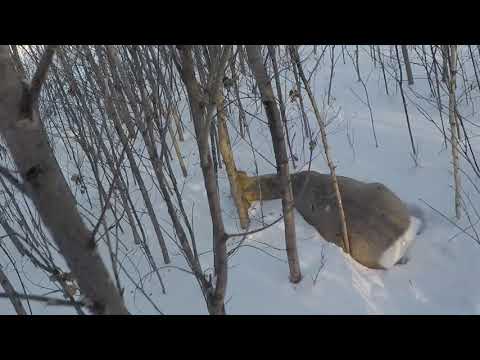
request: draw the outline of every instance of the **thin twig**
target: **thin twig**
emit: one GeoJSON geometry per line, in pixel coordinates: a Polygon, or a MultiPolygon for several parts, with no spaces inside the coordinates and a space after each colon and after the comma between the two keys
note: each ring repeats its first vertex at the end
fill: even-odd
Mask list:
{"type": "Polygon", "coordinates": [[[440,215],[445,219],[451,224],[453,225],[463,233],[470,237],[472,239],[477,243],[478,243],[477,239],[473,236],[465,231],[465,229],[463,229],[441,212],[438,210],[434,208],[425,201],[422,199],[418,199],[423,202],[430,208],[440,215]]]}
{"type": "Polygon", "coordinates": [[[21,192],[29,196],[29,195],[24,184],[19,181],[15,176],[13,176],[10,170],[2,166],[0,166],[0,175],[2,175],[13,185],[21,192]]]}
{"type": "Polygon", "coordinates": [[[39,295],[34,295],[32,294],[26,295],[18,293],[7,294],[5,293],[0,293],[0,298],[8,298],[13,297],[17,299],[21,299],[33,301],[45,302],[49,305],[58,306],[72,306],[77,305],[82,306],[86,306],[85,302],[79,301],[73,302],[69,300],[65,300],[39,295]]]}
{"type": "Polygon", "coordinates": [[[283,215],[276,220],[272,223],[265,226],[261,228],[253,230],[248,232],[232,234],[227,234],[227,236],[228,238],[235,237],[247,236],[248,235],[254,234],[267,229],[268,228],[274,225],[283,219],[283,215]]]}
{"type": "Polygon", "coordinates": [[[126,152],[126,150],[129,144],[127,141],[124,146],[118,161],[109,191],[105,200],[105,202],[102,211],[98,220],[93,230],[92,231],[91,238],[94,240],[97,232],[100,226],[107,209],[108,209],[110,200],[111,197],[115,188],[115,183],[117,179],[121,172],[121,164],[123,161],[124,156],[126,152]]]}
{"type": "Polygon", "coordinates": [[[57,45],[48,45],[45,50],[41,58],[31,82],[30,95],[31,93],[31,103],[32,105],[37,103],[39,98],[42,86],[46,79],[49,67],[53,59],[57,45]]]}

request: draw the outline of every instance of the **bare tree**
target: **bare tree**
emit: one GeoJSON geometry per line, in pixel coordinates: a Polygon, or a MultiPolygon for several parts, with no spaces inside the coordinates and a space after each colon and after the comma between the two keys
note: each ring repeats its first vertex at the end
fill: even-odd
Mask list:
{"type": "Polygon", "coordinates": [[[449,95],[449,112],[450,132],[451,138],[450,138],[452,153],[453,170],[454,180],[455,206],[456,219],[460,219],[461,215],[460,209],[461,203],[461,193],[460,186],[461,188],[459,169],[459,139],[458,122],[456,110],[456,86],[457,64],[457,45],[451,45],[446,47],[445,46],[446,57],[449,71],[447,76],[449,95]]]}
{"type": "Polygon", "coordinates": [[[276,160],[277,172],[280,178],[281,185],[282,203],[285,227],[285,235],[287,254],[290,272],[290,281],[294,283],[300,282],[302,277],[299,262],[296,241],[294,214],[294,205],[293,196],[289,174],[288,158],[280,114],[276,104],[273,91],[272,86],[263,63],[260,46],[256,45],[246,45],[246,50],[251,69],[261,94],[262,100],[268,120],[276,160]]]}
{"type": "Polygon", "coordinates": [[[224,300],[227,287],[228,272],[227,263],[227,243],[228,235],[226,234],[222,217],[219,193],[208,140],[214,111],[217,105],[216,99],[225,72],[225,68],[231,51],[231,46],[209,46],[211,64],[208,76],[206,93],[202,90],[195,76],[195,72],[191,46],[177,46],[180,53],[180,64],[178,64],[182,79],[186,87],[190,103],[192,118],[194,126],[202,171],[213,225],[214,279],[210,281],[209,291],[207,301],[210,313],[216,315],[225,314],[224,300]]]}
{"type": "Polygon", "coordinates": [[[407,46],[406,45],[402,45],[401,48],[404,61],[405,65],[408,82],[408,85],[412,85],[415,83],[414,82],[411,65],[409,58],[407,46]]]}
{"type": "Polygon", "coordinates": [[[414,161],[417,166],[417,152],[413,137],[410,121],[410,120],[407,108],[407,104],[404,93],[403,86],[403,73],[402,69],[397,45],[395,45],[395,50],[399,71],[399,76],[398,83],[400,90],[402,98],[405,113],[407,124],[410,140],[412,149],[413,157],[414,161]]]}
{"type": "Polygon", "coordinates": [[[253,245],[245,239],[284,220],[291,281],[300,281],[302,276],[297,253],[293,207],[291,189],[290,158],[294,167],[300,163],[295,154],[310,142],[309,168],[317,155],[315,133],[307,116],[315,115],[330,172],[325,178],[336,203],[333,221],[339,222],[335,237],[347,252],[351,252],[355,233],[349,233],[348,199],[337,172],[327,133],[330,124],[314,96],[314,82],[320,70],[330,74],[325,100],[331,104],[337,61],[342,55],[345,66],[345,50],[352,60],[352,81],[359,80],[365,92],[376,144],[373,109],[359,63],[369,66],[367,59],[380,64],[379,79],[390,97],[394,95],[389,86],[391,79],[399,86],[414,156],[418,149],[413,137],[408,109],[412,104],[452,145],[455,209],[458,218],[463,211],[477,242],[476,219],[468,214],[468,207],[475,210],[475,203],[461,183],[460,171],[476,187],[466,169],[459,168],[463,157],[477,176],[480,172],[473,144],[477,94],[479,47],[430,46],[430,53],[422,47],[397,45],[389,48],[363,46],[343,47],[336,56],[332,46],[305,48],[305,59],[299,48],[292,46],[154,46],[140,45],[43,47],[42,45],[0,47],[0,133],[6,141],[0,145],[0,229],[4,230],[3,242],[39,273],[31,278],[35,283],[38,275],[45,276],[52,294],[62,294],[65,299],[33,294],[24,288],[23,274],[10,259],[17,276],[13,278],[4,268],[0,270],[0,298],[9,300],[19,314],[31,313],[30,301],[40,301],[48,305],[69,306],[81,315],[87,307],[95,313],[127,314],[123,299],[130,297],[129,281],[161,315],[155,296],[158,284],[165,293],[163,270],[175,269],[191,274],[198,285],[210,314],[225,314],[229,261],[239,248],[253,245]],[[252,199],[242,190],[245,173],[238,170],[235,160],[241,160],[242,166],[253,166],[258,176],[262,161],[276,167],[275,182],[282,182],[282,216],[273,223],[264,224],[262,202],[267,198],[265,190],[259,194],[262,228],[231,234],[223,223],[221,170],[224,163],[242,229],[250,227],[248,208],[252,199]],[[197,172],[192,166],[200,166],[213,229],[213,246],[205,246],[194,215],[198,202],[188,186],[197,172]],[[253,134],[265,121],[259,114],[265,109],[275,156],[275,162],[255,143],[263,134],[253,134]],[[419,61],[429,83],[426,94],[422,88],[405,87],[403,80],[413,83],[411,60],[419,61]],[[239,158],[238,148],[251,150],[253,165],[239,158]],[[448,109],[451,133],[448,139],[443,128],[443,118],[448,109]],[[425,102],[440,114],[440,119],[430,114],[425,102]],[[213,264],[203,264],[208,253],[213,255],[213,264]],[[241,238],[232,247],[228,239],[241,238]],[[442,99],[448,94],[449,106],[442,99]]]}
{"type": "Polygon", "coordinates": [[[287,121],[286,111],[281,88],[279,70],[276,58],[275,47],[269,44],[268,48],[268,52],[272,62],[275,81],[277,94],[280,109],[280,113],[284,125],[285,133],[286,138],[289,150],[292,163],[294,169],[296,168],[295,161],[295,157],[292,150],[292,146],[289,133],[287,121]]]}
{"type": "MultiPolygon", "coordinates": [[[[343,244],[344,244],[344,249],[347,254],[350,254],[351,245],[350,246],[345,215],[342,202],[342,199],[335,171],[336,167],[331,158],[329,147],[326,134],[326,125],[324,120],[320,113],[309,84],[303,70],[300,60],[298,49],[294,46],[290,46],[290,51],[297,67],[313,108],[320,130],[325,154],[331,175],[332,183],[336,197],[339,214],[339,219],[341,224],[343,244]]],[[[361,79],[358,73],[359,78],[361,82],[361,79]]]]}
{"type": "Polygon", "coordinates": [[[0,264],[0,284],[9,298],[14,308],[18,315],[27,315],[27,313],[21,301],[18,297],[15,296],[16,292],[13,286],[10,282],[8,278],[2,269],[0,264]]]}
{"type": "Polygon", "coordinates": [[[91,302],[93,312],[99,314],[128,314],[127,310],[119,293],[115,287],[100,256],[97,252],[95,244],[76,207],[75,200],[50,147],[47,135],[38,108],[39,95],[55,50],[54,46],[47,47],[30,84],[21,78],[14,67],[8,46],[1,45],[0,53],[0,131],[5,140],[11,155],[20,174],[27,194],[35,205],[42,219],[78,281],[81,291],[91,302]]]}
{"type": "Polygon", "coordinates": [[[237,170],[232,149],[226,120],[227,116],[225,109],[224,97],[221,89],[218,94],[217,103],[218,130],[219,144],[219,149],[221,153],[229,180],[231,193],[238,212],[240,224],[242,229],[246,229],[248,226],[250,221],[248,215],[248,207],[244,200],[238,178],[237,170]]]}

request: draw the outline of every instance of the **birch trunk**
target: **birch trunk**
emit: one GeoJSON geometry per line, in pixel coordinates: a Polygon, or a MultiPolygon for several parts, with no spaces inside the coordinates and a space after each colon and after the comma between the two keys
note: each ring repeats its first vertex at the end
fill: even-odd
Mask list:
{"type": "Polygon", "coordinates": [[[78,211],[75,200],[50,147],[47,134],[38,110],[38,103],[28,109],[22,108],[28,98],[28,89],[14,69],[7,46],[3,45],[0,50],[0,131],[9,149],[10,153],[21,176],[30,198],[37,209],[44,224],[49,230],[77,281],[83,294],[92,301],[92,312],[99,314],[129,314],[95,246],[93,240],[78,211]]]}
{"type": "Polygon", "coordinates": [[[448,88],[449,92],[449,117],[451,136],[451,141],[453,169],[454,182],[455,202],[455,214],[457,219],[460,219],[461,215],[460,209],[461,203],[460,188],[461,186],[459,170],[459,144],[458,121],[455,110],[456,106],[456,85],[457,63],[457,45],[451,45],[446,47],[446,51],[451,50],[447,52],[446,57],[448,59],[449,69],[449,75],[448,80],[449,84],[448,88]]]}
{"type": "Polygon", "coordinates": [[[402,45],[401,48],[406,70],[407,77],[408,81],[408,85],[413,85],[414,83],[411,65],[409,58],[407,47],[406,45],[402,45]]]}
{"type": "Polygon", "coordinates": [[[291,48],[292,56],[295,62],[313,108],[320,130],[326,158],[331,174],[332,183],[336,196],[337,204],[339,211],[339,219],[341,223],[342,235],[344,249],[347,254],[350,254],[350,248],[351,248],[348,235],[346,222],[341,195],[336,175],[335,166],[331,158],[329,147],[326,134],[326,127],[324,119],[321,115],[301,65],[299,55],[297,50],[293,45],[291,48]]]}
{"type": "Polygon", "coordinates": [[[261,94],[262,100],[267,116],[271,134],[276,159],[277,171],[280,177],[282,198],[282,205],[284,217],[286,247],[290,273],[290,281],[294,283],[300,282],[302,277],[300,267],[298,256],[296,241],[294,214],[294,204],[292,190],[289,175],[289,167],[285,141],[279,109],[276,104],[272,87],[265,68],[261,54],[260,46],[256,45],[245,46],[249,63],[261,94]]]}
{"type": "MultiPolygon", "coordinates": [[[[206,96],[196,79],[191,46],[178,46],[182,65],[180,71],[190,102],[191,112],[196,135],[201,167],[213,226],[214,278],[210,282],[207,294],[207,303],[210,314],[217,315],[225,314],[224,302],[228,279],[227,256],[227,242],[228,236],[225,232],[216,178],[208,140],[209,130],[213,108],[212,99],[206,96]]],[[[217,67],[211,67],[214,71],[209,73],[208,83],[211,96],[216,95],[224,74],[220,71],[222,61],[217,62],[214,56],[215,62],[221,64],[217,67]]]]}

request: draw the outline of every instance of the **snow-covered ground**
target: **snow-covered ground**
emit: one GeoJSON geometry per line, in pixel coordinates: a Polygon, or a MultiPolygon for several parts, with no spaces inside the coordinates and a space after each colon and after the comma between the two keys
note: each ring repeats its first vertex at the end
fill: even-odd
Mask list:
{"type": "MultiPolygon", "coordinates": [[[[355,68],[347,55],[345,65],[339,57],[335,70],[331,93],[334,100],[327,117],[333,119],[328,128],[330,144],[338,174],[369,182],[382,182],[406,202],[418,205],[424,209],[427,222],[425,231],[418,237],[412,249],[409,263],[385,271],[369,269],[354,261],[339,248],[324,241],[317,232],[296,212],[297,241],[304,280],[296,285],[289,283],[284,241],[283,222],[248,237],[229,262],[229,277],[226,310],[231,314],[480,314],[480,288],[477,283],[480,272],[480,245],[424,203],[427,203],[454,221],[451,163],[451,150],[442,148],[443,140],[437,128],[420,114],[411,103],[408,108],[413,132],[419,152],[418,168],[412,160],[410,142],[400,93],[395,93],[394,81],[389,82],[390,97],[386,95],[380,70],[374,67],[364,51],[360,53],[360,69],[368,89],[379,147],[375,147],[368,108],[358,97],[366,101],[363,87],[356,79],[355,68]]],[[[200,291],[192,275],[172,267],[160,269],[168,293],[162,294],[157,278],[151,274],[139,247],[134,244],[127,232],[124,236],[128,255],[123,262],[137,282],[141,277],[145,290],[165,314],[206,314],[207,310],[200,291]]],[[[212,238],[211,224],[196,147],[188,133],[182,147],[190,176],[185,180],[184,197],[187,213],[193,212],[193,224],[199,252],[207,252],[201,257],[204,270],[212,264],[211,248],[212,238]]],[[[240,232],[224,169],[219,171],[219,182],[227,232],[234,233],[240,232]]],[[[273,161],[273,154],[268,127],[249,116],[251,136],[257,151],[273,161]]],[[[134,314],[153,314],[158,313],[128,279],[123,277],[128,308],[134,314]]],[[[253,175],[254,167],[251,147],[230,130],[238,167],[253,175]]],[[[312,81],[319,103],[326,99],[330,70],[329,62],[323,62],[312,81]]],[[[47,293],[33,283],[49,284],[26,260],[16,259],[23,269],[22,275],[32,279],[25,284],[32,293],[47,293]]],[[[308,159],[308,144],[303,155],[301,130],[298,125],[290,129],[298,159],[297,171],[308,159]]],[[[264,224],[272,222],[282,214],[280,200],[263,203],[264,224]]],[[[163,226],[171,233],[170,222],[158,191],[150,185],[153,200],[163,226]]],[[[71,309],[32,303],[34,313],[72,313],[71,309]]],[[[146,215],[142,215],[152,251],[161,265],[160,252],[146,215]]],[[[322,172],[329,171],[319,145],[315,150],[312,169],[322,172]]],[[[185,263],[172,241],[167,238],[171,249],[172,265],[186,268],[185,263]]],[[[255,156],[260,173],[271,173],[275,169],[259,156],[255,156]]],[[[252,229],[261,226],[259,204],[251,209],[252,229]]],[[[6,298],[0,301],[0,314],[13,313],[12,307],[6,298]]],[[[464,188],[475,204],[479,197],[464,179],[464,188]]],[[[13,283],[18,285],[12,268],[3,257],[2,262],[13,283]]],[[[412,87],[415,91],[426,93],[427,88],[420,78],[412,87]]],[[[67,175],[72,167],[65,156],[58,155],[67,175]]],[[[438,110],[423,103],[429,114],[438,123],[438,110]]],[[[289,104],[288,115],[299,117],[293,103],[289,104]]],[[[314,114],[308,113],[310,124],[317,130],[314,114]]],[[[464,215],[458,226],[464,228],[469,224],[464,215]]],[[[132,192],[141,203],[139,191],[133,188],[132,192]]],[[[463,163],[463,168],[469,173],[469,167],[463,163]]],[[[405,91],[413,97],[405,83],[405,91]]],[[[179,182],[183,181],[177,168],[179,182]]]]}

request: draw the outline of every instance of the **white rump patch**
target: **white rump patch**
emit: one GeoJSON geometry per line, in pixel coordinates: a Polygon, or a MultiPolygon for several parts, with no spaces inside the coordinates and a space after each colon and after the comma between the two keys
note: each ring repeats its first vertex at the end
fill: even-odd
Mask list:
{"type": "Polygon", "coordinates": [[[393,243],[391,247],[386,250],[379,260],[379,264],[386,269],[393,267],[407,252],[414,240],[415,240],[417,229],[420,225],[420,221],[414,217],[410,217],[410,224],[405,233],[401,236],[393,243]]]}

